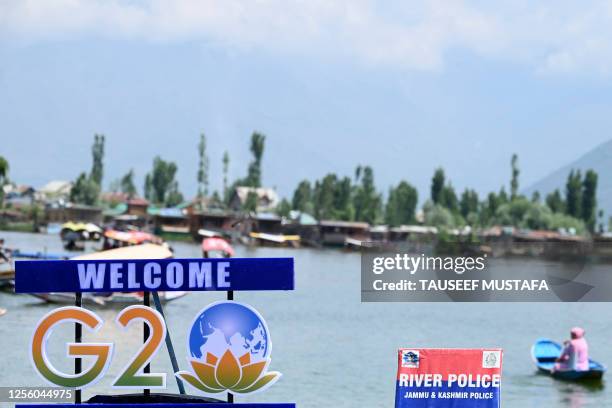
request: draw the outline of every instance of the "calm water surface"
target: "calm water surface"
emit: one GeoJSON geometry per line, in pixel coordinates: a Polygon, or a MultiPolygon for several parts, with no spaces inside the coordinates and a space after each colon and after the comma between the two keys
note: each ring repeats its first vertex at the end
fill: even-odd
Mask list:
{"type": "MultiPolygon", "coordinates": [[[[502,347],[504,352],[502,407],[612,407],[612,386],[593,389],[578,385],[559,382],[536,374],[528,353],[535,338],[546,337],[563,340],[573,324],[586,327],[592,357],[606,364],[612,363],[612,308],[606,303],[570,304],[510,304],[409,303],[365,304],[360,302],[359,254],[336,251],[297,250],[237,247],[237,256],[256,257],[294,256],[296,268],[296,288],[295,292],[236,293],[236,300],[246,302],[257,308],[267,320],[273,343],[271,370],[282,371],[283,377],[265,393],[246,398],[237,397],[236,401],[296,402],[299,407],[393,407],[397,347],[502,347]]],[[[0,306],[10,310],[0,321],[0,386],[43,385],[29,363],[28,346],[34,325],[46,313],[54,307],[29,296],[0,293],[0,306]]],[[[116,353],[108,373],[102,381],[84,393],[85,399],[96,393],[108,393],[110,383],[136,351],[142,340],[141,327],[130,327],[124,332],[113,323],[117,309],[95,309],[107,322],[98,334],[85,333],[84,341],[116,341],[116,353]]],[[[187,332],[194,316],[209,303],[223,298],[222,294],[193,293],[166,305],[166,316],[181,368],[187,368],[187,332]]],[[[26,250],[64,252],[58,236],[1,232],[8,246],[26,250]]],[[[71,339],[72,327],[56,330],[49,343],[51,360],[58,368],[70,372],[73,363],[65,357],[65,342],[71,339]]],[[[173,393],[177,391],[165,348],[152,363],[153,371],[168,373],[167,382],[173,393]]],[[[196,244],[173,243],[177,257],[199,257],[199,248],[196,244]]],[[[513,268],[530,268],[529,261],[511,260],[513,268]]]]}

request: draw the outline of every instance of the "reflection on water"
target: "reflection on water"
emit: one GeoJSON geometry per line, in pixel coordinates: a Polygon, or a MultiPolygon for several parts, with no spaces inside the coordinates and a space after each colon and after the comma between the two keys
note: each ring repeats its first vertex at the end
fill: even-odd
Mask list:
{"type": "Polygon", "coordinates": [[[560,393],[560,402],[565,406],[573,408],[581,408],[587,406],[590,394],[597,393],[603,391],[604,387],[602,383],[562,383],[558,386],[560,393]]]}
{"type": "MultiPolygon", "coordinates": [[[[283,372],[283,377],[265,393],[247,398],[237,398],[237,402],[256,401],[270,402],[295,401],[299,407],[393,407],[397,347],[502,347],[504,351],[502,398],[504,408],[591,407],[612,406],[612,392],[609,387],[592,387],[558,381],[537,373],[530,357],[531,344],[539,337],[549,337],[560,341],[568,337],[569,328],[578,325],[586,328],[592,357],[605,364],[612,361],[612,349],[609,344],[612,333],[612,310],[604,303],[556,304],[388,303],[364,304],[360,302],[359,254],[334,251],[275,249],[251,249],[237,247],[237,256],[294,256],[296,261],[296,290],[292,292],[238,292],[235,299],[251,304],[261,312],[268,323],[273,346],[271,369],[283,372]]],[[[42,384],[29,364],[28,346],[34,325],[48,311],[55,308],[31,297],[0,294],[0,306],[10,310],[0,320],[0,349],[4,351],[1,358],[0,385],[11,386],[42,384]]],[[[85,399],[96,393],[109,393],[111,383],[138,349],[142,340],[141,324],[133,324],[124,332],[114,322],[118,308],[95,309],[106,322],[98,334],[84,333],[85,341],[115,341],[117,345],[109,372],[101,382],[85,393],[85,399]]],[[[192,318],[209,303],[224,298],[222,293],[194,293],[166,305],[168,323],[181,369],[186,367],[188,353],[187,335],[192,318]]],[[[44,246],[49,251],[62,252],[60,238],[52,236],[0,232],[10,246],[26,250],[39,250],[44,246]]],[[[73,363],[65,358],[65,342],[71,339],[72,329],[68,326],[52,335],[49,346],[51,361],[61,369],[70,370],[73,363]]],[[[152,371],[167,372],[167,383],[172,393],[177,391],[167,354],[163,351],[152,362],[152,371]]],[[[200,249],[196,244],[172,243],[178,257],[198,257],[200,249]]],[[[505,263],[507,268],[526,270],[531,266],[529,261],[513,259],[505,263]]]]}

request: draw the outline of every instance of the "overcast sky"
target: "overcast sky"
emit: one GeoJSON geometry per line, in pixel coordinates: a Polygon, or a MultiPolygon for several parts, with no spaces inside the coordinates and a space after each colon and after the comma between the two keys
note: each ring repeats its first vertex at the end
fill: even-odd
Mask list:
{"type": "Polygon", "coordinates": [[[105,185],[134,167],[140,185],[155,155],[178,162],[180,188],[189,196],[196,192],[197,143],[200,131],[208,134],[212,188],[221,186],[221,159],[224,149],[230,152],[232,178],[244,175],[249,158],[248,140],[253,129],[267,134],[263,181],[288,196],[300,179],[319,177],[330,171],[351,175],[356,164],[372,164],[380,190],[405,178],[426,195],[433,168],[443,165],[456,188],[472,186],[484,192],[508,181],[510,154],[519,153],[524,187],[610,138],[612,119],[612,2],[445,1],[397,2],[345,1],[216,1],[188,0],[162,1],[2,0],[0,8],[0,154],[9,158],[13,180],[39,186],[52,179],[72,179],[91,166],[90,148],[95,131],[107,135],[105,185]]]}

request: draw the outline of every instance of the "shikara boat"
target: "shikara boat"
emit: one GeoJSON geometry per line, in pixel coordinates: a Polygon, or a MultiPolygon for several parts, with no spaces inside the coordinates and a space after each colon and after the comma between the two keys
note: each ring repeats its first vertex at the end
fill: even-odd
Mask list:
{"type": "Polygon", "coordinates": [[[293,235],[273,234],[265,233],[251,232],[249,235],[250,238],[260,245],[264,246],[283,247],[292,247],[296,248],[300,246],[300,235],[293,235]]]}
{"type": "Polygon", "coordinates": [[[204,238],[202,242],[202,249],[203,257],[207,258],[210,257],[214,258],[217,257],[234,257],[235,252],[231,245],[227,241],[222,238],[218,237],[212,238],[204,238]]]}
{"type": "Polygon", "coordinates": [[[0,261],[0,287],[12,287],[15,276],[14,261],[11,257],[8,261],[0,261]]]}
{"type": "Polygon", "coordinates": [[[567,381],[600,381],[606,370],[605,366],[589,358],[589,371],[563,370],[553,370],[555,364],[555,360],[561,355],[562,347],[560,344],[548,339],[539,339],[532,347],[531,353],[533,360],[539,371],[554,378],[567,381]]]}
{"type": "Polygon", "coordinates": [[[87,240],[98,241],[102,237],[103,231],[100,227],[92,223],[80,223],[68,222],[61,225],[60,230],[60,235],[61,239],[65,241],[70,239],[70,235],[78,237],[81,240],[87,240]]]}
{"type": "Polygon", "coordinates": [[[163,240],[163,239],[153,234],[141,231],[130,231],[106,230],[104,233],[103,249],[108,250],[116,248],[120,248],[130,246],[135,246],[149,243],[159,245],[166,245],[163,240]]]}
{"type": "MultiPolygon", "coordinates": [[[[119,260],[132,259],[164,259],[171,258],[174,254],[165,246],[154,244],[143,244],[130,246],[78,256],[71,259],[78,260],[110,260],[115,259],[119,260]]],[[[84,304],[97,305],[142,303],[144,294],[141,292],[111,292],[107,293],[83,293],[82,298],[84,304]]],[[[51,303],[74,304],[75,300],[75,293],[67,293],[51,292],[53,293],[35,294],[31,295],[51,303]]],[[[183,291],[165,292],[158,292],[161,301],[170,301],[182,297],[188,293],[183,291]]]]}

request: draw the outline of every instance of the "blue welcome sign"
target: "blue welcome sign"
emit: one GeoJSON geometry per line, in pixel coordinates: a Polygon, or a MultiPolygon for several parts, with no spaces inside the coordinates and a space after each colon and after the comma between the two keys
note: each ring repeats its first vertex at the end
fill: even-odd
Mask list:
{"type": "Polygon", "coordinates": [[[273,290],[294,290],[293,258],[234,258],[206,259],[97,260],[39,261],[16,261],[16,271],[15,292],[20,293],[78,292],[120,292],[143,291],[250,291],[273,290]]]}

